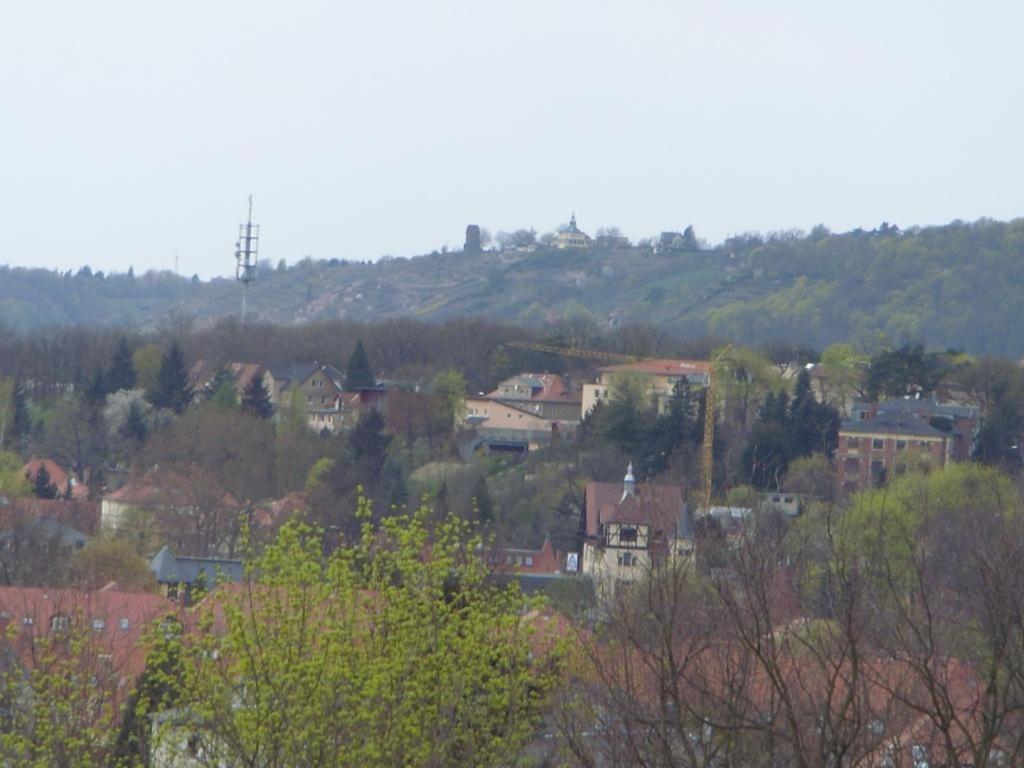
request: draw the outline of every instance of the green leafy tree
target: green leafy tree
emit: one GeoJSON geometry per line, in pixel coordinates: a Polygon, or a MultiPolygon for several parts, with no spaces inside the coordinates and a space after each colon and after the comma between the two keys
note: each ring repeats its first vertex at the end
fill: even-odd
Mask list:
{"type": "Polygon", "coordinates": [[[176,413],[182,413],[192,401],[194,394],[188,378],[188,370],[185,358],[177,342],[173,342],[167,352],[162,359],[154,388],[147,392],[147,398],[156,408],[164,408],[172,410],[176,413]]]}
{"type": "Polygon", "coordinates": [[[239,401],[234,386],[234,379],[230,369],[223,365],[218,368],[213,379],[208,385],[206,391],[208,402],[215,407],[227,410],[233,410],[239,408],[239,401]]]}
{"type": "Polygon", "coordinates": [[[137,381],[136,371],[132,353],[126,339],[121,338],[115,351],[107,377],[108,389],[112,392],[134,389],[137,381]]]}
{"type": "Polygon", "coordinates": [[[261,419],[270,419],[274,413],[274,407],[262,377],[254,376],[247,385],[244,391],[241,404],[243,410],[251,415],[261,419]]]}
{"type": "Polygon", "coordinates": [[[113,749],[120,712],[119,704],[123,691],[120,678],[124,670],[108,662],[117,656],[102,634],[91,629],[92,617],[73,609],[61,618],[62,623],[50,625],[50,613],[38,617],[38,623],[19,627],[22,637],[12,637],[12,645],[23,648],[30,643],[31,651],[27,657],[9,656],[0,677],[0,695],[5,727],[0,732],[0,763],[31,768],[133,768],[137,763],[131,761],[113,762],[113,749]],[[19,662],[27,658],[25,669],[19,662]]]}
{"type": "MultiPolygon", "coordinates": [[[[487,571],[476,553],[480,544],[463,522],[447,520],[428,533],[427,509],[413,515],[385,519],[378,529],[366,524],[360,541],[322,557],[322,531],[290,522],[250,569],[251,581],[238,590],[214,592],[209,611],[201,612],[198,631],[184,637],[181,709],[191,715],[193,742],[222,764],[273,766],[506,766],[516,764],[555,678],[548,653],[531,654],[528,603],[514,586],[499,588],[488,583],[487,571]]],[[[181,735],[171,724],[159,737],[180,744],[181,735]]],[[[364,520],[371,515],[363,501],[358,514],[364,520]]]]}
{"type": "Polygon", "coordinates": [[[466,386],[466,380],[459,371],[451,368],[437,374],[434,378],[432,386],[435,398],[438,403],[438,416],[446,428],[451,428],[458,424],[463,417],[465,408],[466,386]]]}
{"type": "Polygon", "coordinates": [[[22,471],[22,461],[15,453],[0,449],[0,495],[10,498],[29,495],[32,491],[32,483],[27,479],[22,471]]]}
{"type": "Polygon", "coordinates": [[[359,339],[349,359],[345,377],[345,386],[346,390],[370,389],[376,387],[376,381],[367,356],[362,340],[359,339]]]}
{"type": "Polygon", "coordinates": [[[157,386],[163,353],[160,347],[156,344],[148,344],[138,348],[133,352],[132,357],[134,368],[137,374],[137,386],[148,391],[154,390],[157,386]]]}

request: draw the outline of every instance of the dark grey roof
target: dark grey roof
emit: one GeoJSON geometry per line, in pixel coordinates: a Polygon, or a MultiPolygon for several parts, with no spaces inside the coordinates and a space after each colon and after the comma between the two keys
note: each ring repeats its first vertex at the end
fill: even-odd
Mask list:
{"type": "Polygon", "coordinates": [[[319,366],[314,363],[307,363],[303,364],[295,364],[273,365],[267,367],[268,371],[275,380],[288,382],[295,381],[302,381],[309,377],[319,366]]]}
{"type": "Polygon", "coordinates": [[[870,419],[844,421],[840,428],[840,432],[897,434],[921,437],[933,437],[940,438],[949,437],[950,433],[936,429],[907,409],[899,411],[888,411],[870,419]]]}
{"type": "MultiPolygon", "coordinates": [[[[926,398],[912,398],[906,397],[879,401],[876,405],[878,414],[904,411],[915,414],[925,414],[929,416],[944,416],[952,418],[974,418],[977,414],[977,410],[972,406],[938,403],[926,398]]],[[[866,411],[870,409],[872,404],[868,403],[856,402],[853,407],[853,411],[866,411]]]]}
{"type": "Polygon", "coordinates": [[[175,584],[194,584],[199,580],[201,573],[207,585],[212,586],[220,581],[242,582],[244,575],[244,564],[239,560],[212,558],[175,557],[165,545],[150,562],[150,568],[154,573],[158,583],[175,584]]]}
{"type": "Polygon", "coordinates": [[[88,540],[86,535],[73,527],[67,526],[50,517],[35,517],[19,526],[0,532],[0,542],[12,540],[18,535],[36,540],[43,540],[50,541],[58,539],[61,545],[66,547],[77,548],[83,547],[88,540]]]}

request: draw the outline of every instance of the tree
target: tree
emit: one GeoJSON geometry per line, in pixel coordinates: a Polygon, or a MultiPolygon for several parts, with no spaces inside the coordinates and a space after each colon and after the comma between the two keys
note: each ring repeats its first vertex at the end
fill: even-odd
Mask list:
{"type": "Polygon", "coordinates": [[[205,390],[206,399],[212,406],[227,410],[233,410],[239,408],[239,401],[234,385],[234,377],[228,366],[220,365],[213,378],[208,384],[205,390]]]}
{"type": "Polygon", "coordinates": [[[22,460],[14,453],[0,449],[0,497],[12,498],[22,496],[27,496],[32,490],[32,485],[22,471],[22,460]]]}
{"type": "Polygon", "coordinates": [[[361,339],[359,339],[349,360],[345,378],[345,389],[352,391],[362,389],[373,389],[376,385],[376,381],[369,363],[367,355],[361,339]]]}
{"type": "Polygon", "coordinates": [[[448,428],[452,428],[461,421],[465,409],[466,383],[461,373],[452,367],[439,373],[434,377],[432,386],[434,395],[438,403],[438,412],[442,423],[448,428]]]}
{"type": "Polygon", "coordinates": [[[105,402],[107,395],[109,391],[108,387],[106,374],[101,365],[94,369],[93,375],[87,388],[84,393],[84,398],[85,402],[92,406],[102,406],[105,402]]]}
{"type": "Polygon", "coordinates": [[[127,417],[119,434],[124,438],[131,441],[137,446],[141,446],[145,441],[149,433],[149,429],[141,403],[135,400],[130,403],[127,417]]]}
{"type": "Polygon", "coordinates": [[[252,376],[244,391],[241,403],[242,411],[260,419],[270,419],[274,413],[274,407],[266,386],[261,376],[252,376]]]}
{"type": "Polygon", "coordinates": [[[146,446],[145,465],[160,467],[150,480],[158,489],[154,503],[157,510],[156,523],[177,553],[204,557],[234,550],[243,527],[250,519],[257,501],[268,498],[274,491],[273,454],[265,449],[273,440],[271,424],[234,411],[223,410],[207,404],[188,412],[151,436],[146,446]]]}
{"type": "Polygon", "coordinates": [[[15,439],[19,439],[26,436],[30,433],[32,425],[26,395],[22,386],[16,386],[13,395],[14,410],[12,422],[12,429],[15,439]]]}
{"type": "Polygon", "coordinates": [[[132,355],[133,364],[137,375],[137,385],[147,391],[154,390],[157,386],[163,352],[157,344],[148,344],[136,349],[132,355]]]}
{"type": "Polygon", "coordinates": [[[77,585],[84,590],[96,590],[112,582],[116,582],[120,591],[148,591],[155,586],[154,576],[147,561],[139,555],[129,541],[118,538],[93,538],[82,548],[74,552],[71,558],[71,569],[72,577],[77,585]]]}
{"type": "Polygon", "coordinates": [[[117,728],[125,712],[126,684],[134,684],[133,658],[139,636],[151,616],[155,620],[162,599],[145,600],[131,615],[128,629],[119,628],[125,606],[114,593],[80,594],[47,590],[42,597],[24,596],[17,613],[27,620],[10,623],[4,664],[0,670],[0,700],[5,722],[0,737],[0,764],[33,768],[135,768],[141,764],[132,759],[114,760],[117,728]]]}
{"type": "Polygon", "coordinates": [[[55,499],[59,496],[60,490],[51,481],[49,473],[44,465],[41,465],[32,479],[33,487],[33,493],[37,499],[55,499]]]}
{"type": "Polygon", "coordinates": [[[481,522],[488,523],[494,519],[494,506],[488,486],[486,475],[481,473],[474,488],[472,497],[477,515],[481,522]]]}
{"type": "Polygon", "coordinates": [[[188,368],[183,354],[176,340],[171,345],[167,352],[162,358],[154,388],[147,392],[147,397],[154,407],[170,409],[179,414],[183,412],[192,401],[194,394],[188,378],[188,368]]]}
{"type": "Polygon", "coordinates": [[[686,251],[695,251],[700,250],[700,242],[697,237],[694,229],[692,225],[688,225],[684,230],[682,237],[682,249],[686,251]]]}
{"type": "MultiPolygon", "coordinates": [[[[534,726],[553,681],[550,653],[539,649],[531,655],[529,617],[517,588],[490,586],[478,547],[465,524],[449,519],[428,534],[429,509],[384,521],[379,528],[367,525],[359,541],[322,558],[322,531],[289,522],[250,570],[254,578],[237,590],[216,592],[211,602],[221,619],[214,621],[212,612],[201,613],[198,632],[183,637],[183,688],[180,706],[193,715],[192,741],[220,763],[233,765],[502,766],[514,764],[534,726]]],[[[180,744],[182,734],[171,728],[157,737],[180,744]]],[[[363,501],[358,514],[364,520],[371,514],[363,501]]]]}
{"type": "Polygon", "coordinates": [[[107,384],[109,391],[114,392],[134,389],[137,381],[136,371],[131,350],[126,339],[122,337],[119,342],[114,354],[107,376],[107,384]]]}

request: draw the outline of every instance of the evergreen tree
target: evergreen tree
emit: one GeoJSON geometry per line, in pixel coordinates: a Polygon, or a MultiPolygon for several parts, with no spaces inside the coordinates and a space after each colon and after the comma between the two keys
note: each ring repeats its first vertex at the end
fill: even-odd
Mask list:
{"type": "Polygon", "coordinates": [[[40,467],[33,479],[33,492],[36,498],[43,499],[56,499],[59,495],[59,490],[56,485],[51,482],[50,476],[44,465],[40,465],[40,467]]]}
{"type": "Polygon", "coordinates": [[[91,405],[99,405],[103,404],[108,393],[107,380],[105,373],[101,365],[95,369],[89,384],[85,392],[85,401],[91,405]]]}
{"type": "Polygon", "coordinates": [[[132,353],[125,338],[121,338],[113,356],[110,369],[107,378],[107,384],[109,391],[114,392],[124,390],[135,389],[137,378],[132,353]]]}
{"type": "Polygon", "coordinates": [[[369,363],[362,340],[360,338],[349,360],[345,378],[345,386],[347,390],[369,389],[376,387],[376,381],[369,363]]]}
{"type": "Polygon", "coordinates": [[[130,405],[126,420],[121,432],[122,437],[133,441],[139,444],[144,443],[148,435],[148,427],[145,419],[145,415],[139,402],[134,400],[130,405]]]}
{"type": "Polygon", "coordinates": [[[274,413],[274,407],[262,377],[254,376],[246,387],[241,404],[243,411],[261,419],[270,419],[274,413]]]}
{"type": "Polygon", "coordinates": [[[380,411],[374,409],[364,412],[358,420],[349,437],[349,447],[352,452],[355,463],[359,465],[374,479],[379,475],[387,457],[387,450],[391,439],[385,432],[385,420],[380,411]]]}
{"type": "Polygon", "coordinates": [[[194,393],[188,379],[188,371],[185,358],[177,342],[173,342],[168,351],[162,358],[155,387],[147,393],[147,398],[152,405],[158,408],[170,409],[179,414],[193,401],[194,393]]]}
{"type": "Polygon", "coordinates": [[[27,399],[23,387],[19,385],[15,388],[13,398],[14,403],[13,432],[15,439],[27,436],[31,431],[31,418],[29,413],[27,399]]]}

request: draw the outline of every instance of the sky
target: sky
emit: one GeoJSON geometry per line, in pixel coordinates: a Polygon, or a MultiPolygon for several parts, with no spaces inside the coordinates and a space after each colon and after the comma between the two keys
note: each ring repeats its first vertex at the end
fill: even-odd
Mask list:
{"type": "Polygon", "coordinates": [[[585,232],[614,224],[634,240],[690,225],[711,243],[745,231],[873,228],[885,221],[905,226],[1021,216],[1024,173],[1023,3],[1016,1],[691,0],[610,2],[579,0],[331,2],[236,0],[160,2],[52,2],[8,3],[0,29],[0,263],[63,269],[172,269],[206,278],[234,273],[233,249],[250,193],[255,195],[255,221],[262,225],[261,259],[374,258],[460,247],[469,222],[496,232],[524,227],[553,231],[574,212],[585,232]]]}

